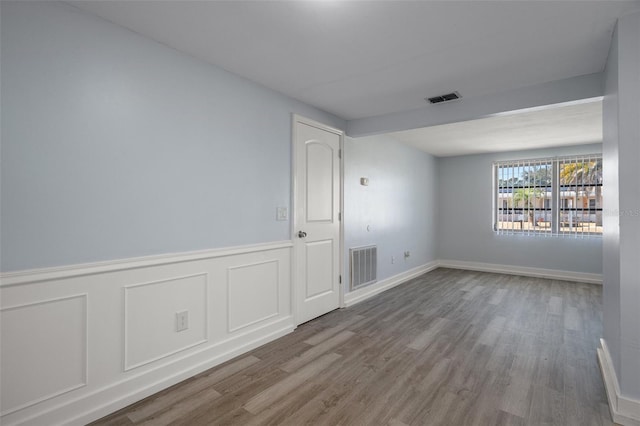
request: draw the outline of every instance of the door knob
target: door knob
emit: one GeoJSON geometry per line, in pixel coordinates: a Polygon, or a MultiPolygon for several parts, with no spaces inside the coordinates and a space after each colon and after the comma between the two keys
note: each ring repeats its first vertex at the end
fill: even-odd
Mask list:
{"type": "Polygon", "coordinates": [[[301,238],[303,238],[307,236],[307,233],[303,231],[299,231],[298,233],[298,237],[301,238]]]}

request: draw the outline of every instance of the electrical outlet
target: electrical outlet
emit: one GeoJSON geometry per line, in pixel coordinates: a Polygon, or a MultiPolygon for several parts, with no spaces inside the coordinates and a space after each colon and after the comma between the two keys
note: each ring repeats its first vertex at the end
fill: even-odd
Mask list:
{"type": "Polygon", "coordinates": [[[410,257],[411,255],[410,251],[405,251],[404,254],[404,258],[406,259],[410,257]]]}
{"type": "Polygon", "coordinates": [[[392,256],[391,259],[391,264],[395,264],[395,256],[392,256]]]}
{"type": "Polygon", "coordinates": [[[188,324],[188,311],[179,311],[181,312],[176,312],[176,332],[187,330],[189,325],[188,324]]]}

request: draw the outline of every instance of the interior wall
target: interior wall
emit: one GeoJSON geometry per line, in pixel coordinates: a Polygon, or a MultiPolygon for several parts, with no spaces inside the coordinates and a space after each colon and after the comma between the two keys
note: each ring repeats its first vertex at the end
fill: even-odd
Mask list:
{"type": "Polygon", "coordinates": [[[376,244],[378,252],[378,281],[430,262],[436,259],[435,245],[436,237],[436,193],[437,187],[436,160],[431,155],[400,143],[386,136],[373,136],[360,138],[345,137],[344,150],[344,226],[345,261],[347,276],[344,280],[347,293],[350,287],[349,266],[349,248],[376,244]],[[369,178],[368,186],[361,185],[360,177],[369,178]],[[411,251],[410,257],[404,258],[404,251],[411,251]]]}
{"type": "Polygon", "coordinates": [[[640,314],[638,307],[640,300],[640,202],[640,170],[638,166],[640,159],[640,103],[640,79],[640,12],[620,18],[618,22],[617,31],[613,39],[605,72],[604,135],[604,167],[617,171],[618,176],[610,188],[605,180],[605,194],[613,193],[610,198],[605,197],[606,220],[604,253],[604,283],[603,306],[604,337],[623,398],[635,399],[635,418],[640,418],[640,314]]]}
{"type": "Polygon", "coordinates": [[[619,215],[610,213],[619,209],[618,138],[618,33],[617,28],[614,33],[604,74],[605,86],[605,95],[603,101],[603,192],[607,195],[602,199],[606,211],[603,215],[603,336],[609,346],[611,360],[616,371],[620,372],[620,248],[619,215]]]}
{"type": "Polygon", "coordinates": [[[2,167],[1,182],[2,272],[284,240],[290,239],[290,221],[276,221],[276,207],[290,207],[291,112],[297,113],[342,129],[344,121],[72,7],[58,2],[1,2],[2,167]]]}
{"type": "Polygon", "coordinates": [[[640,12],[619,19],[619,107],[618,111],[619,159],[618,167],[619,181],[620,260],[621,340],[621,376],[620,387],[623,394],[638,401],[636,416],[640,421],[640,326],[640,256],[640,167],[640,74],[640,12]]]}
{"type": "Polygon", "coordinates": [[[602,238],[583,239],[511,235],[498,235],[493,231],[492,204],[493,185],[492,174],[492,163],[499,160],[522,159],[578,154],[599,153],[602,148],[600,143],[580,146],[551,149],[521,151],[439,158],[437,162],[438,170],[438,192],[437,203],[439,211],[437,248],[439,259],[558,270],[562,271],[602,274],[602,238]]]}

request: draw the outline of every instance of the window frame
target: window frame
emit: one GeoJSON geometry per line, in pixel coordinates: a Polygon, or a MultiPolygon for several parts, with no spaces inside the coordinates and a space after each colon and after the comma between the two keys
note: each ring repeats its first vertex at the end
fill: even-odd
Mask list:
{"type": "Polygon", "coordinates": [[[603,233],[602,224],[603,207],[602,202],[602,153],[527,159],[501,160],[492,162],[493,183],[492,188],[492,230],[498,235],[521,235],[586,238],[601,238],[603,233]],[[571,164],[577,164],[573,168],[571,182],[561,181],[561,170],[571,164]],[[515,202],[515,191],[523,191],[520,200],[515,202]],[[509,207],[505,213],[504,206],[505,200],[509,207]],[[517,207],[522,200],[524,207],[517,207]],[[537,173],[544,168],[544,174],[537,173]],[[524,215],[528,215],[526,225],[524,215]],[[592,207],[592,200],[596,207],[592,207]]]}

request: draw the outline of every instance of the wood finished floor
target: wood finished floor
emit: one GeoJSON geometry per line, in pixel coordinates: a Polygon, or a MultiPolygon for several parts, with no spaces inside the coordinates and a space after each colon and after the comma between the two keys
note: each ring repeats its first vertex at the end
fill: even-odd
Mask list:
{"type": "Polygon", "coordinates": [[[535,278],[445,269],[438,269],[348,309],[339,310],[302,325],[294,332],[99,420],[94,425],[393,425],[611,425],[608,407],[595,352],[601,332],[601,286],[535,278]]]}

